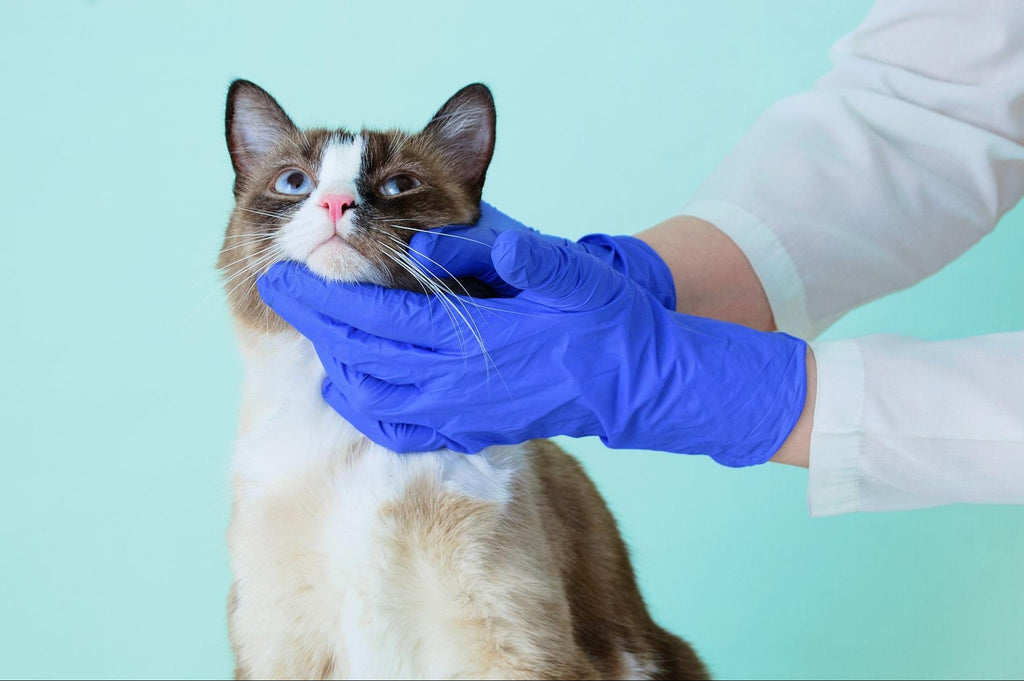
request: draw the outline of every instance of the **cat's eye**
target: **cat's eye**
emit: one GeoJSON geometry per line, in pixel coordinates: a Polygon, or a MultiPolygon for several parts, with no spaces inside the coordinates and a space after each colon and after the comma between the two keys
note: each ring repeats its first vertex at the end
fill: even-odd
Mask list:
{"type": "Polygon", "coordinates": [[[276,180],[274,186],[275,191],[282,194],[293,195],[302,195],[309,194],[313,188],[312,180],[302,171],[294,168],[290,168],[281,173],[276,180]]]}
{"type": "Polygon", "coordinates": [[[379,190],[382,195],[388,197],[398,195],[421,186],[421,182],[415,177],[408,175],[395,175],[388,179],[380,186],[379,190]]]}

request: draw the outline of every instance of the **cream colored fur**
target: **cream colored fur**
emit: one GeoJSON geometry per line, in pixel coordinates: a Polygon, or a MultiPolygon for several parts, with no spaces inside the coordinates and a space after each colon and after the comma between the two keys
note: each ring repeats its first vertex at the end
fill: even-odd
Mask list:
{"type": "Polygon", "coordinates": [[[240,675],[258,678],[492,678],[533,677],[550,652],[571,650],[569,611],[550,552],[536,550],[544,531],[536,514],[521,447],[493,447],[475,457],[441,452],[400,456],[372,444],[346,423],[320,398],[323,370],[307,340],[290,331],[269,336],[239,329],[246,366],[242,424],[234,456],[234,516],[230,533],[230,549],[236,580],[230,627],[240,675]]]}

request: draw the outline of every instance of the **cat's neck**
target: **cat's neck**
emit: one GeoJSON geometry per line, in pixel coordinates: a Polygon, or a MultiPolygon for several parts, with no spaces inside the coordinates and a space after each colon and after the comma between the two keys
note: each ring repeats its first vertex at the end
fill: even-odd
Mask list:
{"type": "Polygon", "coordinates": [[[322,398],[321,387],[325,372],[310,342],[292,329],[272,333],[258,332],[239,326],[236,330],[240,342],[245,370],[238,446],[235,453],[235,474],[261,481],[277,480],[327,462],[363,456],[376,449],[380,455],[393,455],[370,441],[336,413],[322,398]]]}
{"type": "Polygon", "coordinates": [[[521,446],[494,446],[474,455],[465,455],[446,450],[410,455],[397,454],[370,441],[334,411],[322,398],[321,385],[326,374],[310,342],[293,330],[272,333],[256,332],[246,328],[237,328],[245,369],[240,430],[234,458],[235,480],[250,488],[270,490],[317,467],[351,466],[363,471],[368,463],[376,471],[372,478],[379,483],[383,480],[431,470],[436,477],[473,498],[505,502],[509,493],[509,483],[524,460],[521,446]]]}

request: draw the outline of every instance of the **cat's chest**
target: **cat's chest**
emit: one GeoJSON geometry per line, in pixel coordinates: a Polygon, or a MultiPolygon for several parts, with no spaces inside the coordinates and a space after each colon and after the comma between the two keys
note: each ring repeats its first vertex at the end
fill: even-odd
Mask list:
{"type": "Polygon", "coordinates": [[[467,595],[465,556],[483,553],[497,532],[515,472],[484,461],[442,454],[401,455],[373,451],[313,465],[274,483],[261,481],[261,495],[237,496],[230,538],[232,561],[238,592],[237,626],[233,625],[233,638],[242,644],[258,677],[301,678],[311,676],[309,669],[330,669],[329,676],[340,678],[441,678],[478,668],[479,653],[466,648],[462,622],[473,617],[458,611],[467,595]]]}
{"type": "MultiPolygon", "coordinates": [[[[474,458],[445,452],[405,455],[388,452],[367,441],[324,404],[318,391],[323,369],[301,342],[280,346],[277,358],[248,366],[243,423],[234,458],[235,508],[229,537],[238,595],[231,633],[262,672],[277,676],[308,675],[308,669],[332,664],[333,674],[361,676],[418,676],[429,670],[405,668],[417,659],[408,652],[432,638],[437,618],[431,598],[441,589],[432,572],[451,556],[434,555],[436,540],[423,541],[438,527],[449,527],[460,503],[470,504],[481,517],[496,516],[509,498],[520,448],[503,448],[474,458]]],[[[456,533],[444,549],[452,555],[465,550],[466,534],[456,533]]]]}

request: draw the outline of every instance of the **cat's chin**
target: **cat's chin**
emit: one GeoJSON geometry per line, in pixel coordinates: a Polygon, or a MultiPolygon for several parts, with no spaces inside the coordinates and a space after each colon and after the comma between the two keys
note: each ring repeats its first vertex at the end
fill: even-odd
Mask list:
{"type": "Polygon", "coordinates": [[[306,257],[305,264],[312,272],[328,280],[344,282],[383,283],[388,279],[378,268],[360,253],[341,239],[335,236],[318,246],[306,257]]]}

